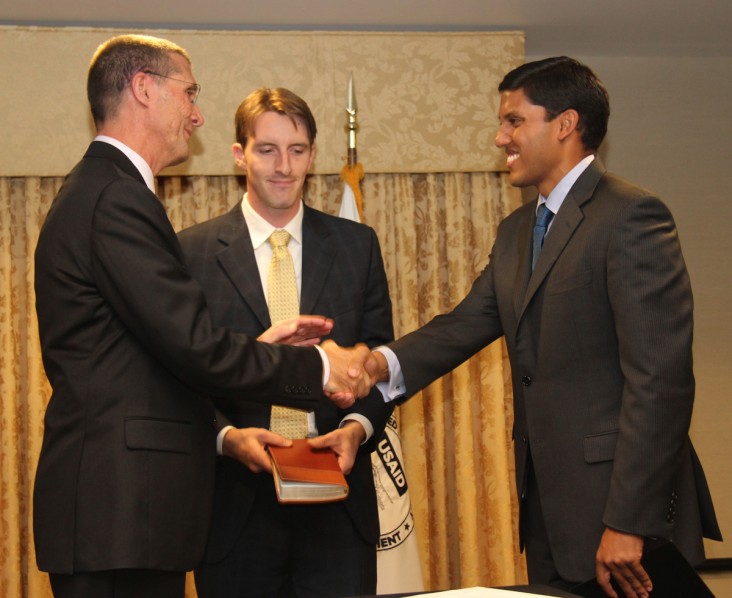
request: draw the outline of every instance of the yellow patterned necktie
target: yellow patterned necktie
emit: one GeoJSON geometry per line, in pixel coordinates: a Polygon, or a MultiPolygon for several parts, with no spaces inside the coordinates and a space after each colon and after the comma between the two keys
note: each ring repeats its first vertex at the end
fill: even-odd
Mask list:
{"type": "MultiPolygon", "coordinates": [[[[269,270],[268,289],[268,303],[271,322],[273,325],[295,317],[299,315],[299,303],[294,264],[288,246],[290,235],[286,230],[275,230],[268,239],[273,251],[269,270]]],[[[308,433],[308,419],[305,411],[275,405],[271,408],[270,430],[288,438],[305,438],[308,433]]]]}

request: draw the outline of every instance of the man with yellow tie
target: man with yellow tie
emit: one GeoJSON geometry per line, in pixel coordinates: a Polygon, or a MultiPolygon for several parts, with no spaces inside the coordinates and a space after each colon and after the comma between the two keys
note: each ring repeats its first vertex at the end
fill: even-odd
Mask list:
{"type": "MultiPolygon", "coordinates": [[[[374,594],[376,590],[376,543],[380,532],[370,457],[374,437],[380,435],[392,410],[377,391],[344,412],[324,398],[312,413],[217,399],[217,407],[233,424],[219,433],[219,450],[224,456],[218,463],[213,523],[203,564],[196,570],[196,586],[200,598],[250,596],[333,596],[374,594]],[[320,505],[280,505],[276,499],[266,445],[287,445],[287,438],[324,435],[318,442],[333,447],[350,486],[350,496],[343,502],[320,505]]],[[[372,228],[332,216],[303,205],[304,182],[315,157],[316,122],[306,102],[289,90],[261,88],[250,94],[238,108],[235,119],[237,141],[233,146],[234,162],[246,173],[246,195],[228,214],[191,228],[179,235],[192,275],[201,282],[216,325],[259,336],[275,323],[302,314],[322,314],[334,320],[331,337],[341,346],[362,342],[372,347],[393,339],[391,305],[379,243],[372,228]]]]}

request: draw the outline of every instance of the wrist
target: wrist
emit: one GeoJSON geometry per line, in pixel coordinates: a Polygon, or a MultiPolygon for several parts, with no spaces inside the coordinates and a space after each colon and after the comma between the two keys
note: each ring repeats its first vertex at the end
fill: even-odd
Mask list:
{"type": "Polygon", "coordinates": [[[379,351],[371,352],[377,363],[378,367],[376,377],[376,382],[381,382],[385,381],[389,379],[389,371],[387,359],[383,353],[379,351]]]}
{"type": "Polygon", "coordinates": [[[363,426],[359,421],[355,420],[346,420],[341,427],[349,432],[357,443],[359,445],[363,444],[366,439],[367,435],[365,430],[363,426]]]}
{"type": "Polygon", "coordinates": [[[225,438],[228,432],[234,429],[234,427],[230,425],[225,426],[218,432],[216,442],[216,447],[217,455],[222,456],[226,456],[227,454],[225,442],[225,438]]]}

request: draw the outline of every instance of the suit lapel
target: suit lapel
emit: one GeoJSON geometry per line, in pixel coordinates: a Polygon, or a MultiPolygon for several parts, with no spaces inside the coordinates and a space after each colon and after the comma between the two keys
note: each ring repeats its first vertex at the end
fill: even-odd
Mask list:
{"type": "Polygon", "coordinates": [[[269,312],[265,298],[250,236],[239,203],[226,215],[218,237],[219,242],[223,248],[217,253],[217,259],[244,300],[254,313],[264,329],[270,326],[269,312]]]}
{"type": "MultiPolygon", "coordinates": [[[[534,295],[549,273],[553,265],[564,251],[584,217],[582,209],[583,204],[590,200],[601,177],[605,171],[605,166],[596,158],[580,176],[568,193],[552,223],[550,231],[546,238],[534,271],[530,275],[529,281],[521,303],[520,314],[523,314],[534,295]]],[[[530,237],[535,220],[531,217],[524,230],[530,237]]],[[[523,263],[530,273],[530,258],[523,263]]]]}
{"type": "MultiPolygon", "coordinates": [[[[532,241],[532,232],[535,219],[535,210],[527,207],[523,216],[524,220],[517,228],[516,246],[519,252],[514,283],[514,310],[518,320],[523,309],[523,305],[531,275],[532,241]]],[[[535,208],[536,200],[532,200],[531,205],[535,208]]]]}
{"type": "Polygon", "coordinates": [[[312,314],[319,299],[326,285],[328,275],[335,257],[336,250],[330,242],[330,232],[325,226],[314,210],[305,205],[304,210],[303,222],[302,279],[302,284],[300,306],[300,313],[305,314],[312,314]]]}

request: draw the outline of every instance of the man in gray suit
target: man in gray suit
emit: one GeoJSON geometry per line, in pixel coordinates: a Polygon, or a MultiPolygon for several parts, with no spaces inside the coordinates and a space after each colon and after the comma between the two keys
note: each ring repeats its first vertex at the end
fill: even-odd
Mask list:
{"type": "MultiPolygon", "coordinates": [[[[391,304],[378,240],[372,228],[314,210],[302,202],[305,180],[315,155],[316,122],[305,100],[288,90],[261,88],[246,96],[235,116],[236,141],[233,147],[235,164],[246,174],[246,195],[227,213],[178,234],[192,275],[202,284],[215,324],[251,335],[263,334],[277,317],[276,303],[282,300],[273,287],[270,266],[274,251],[267,239],[287,230],[300,312],[325,314],[334,321],[330,337],[342,345],[362,342],[372,347],[393,340],[391,304]]],[[[337,596],[374,594],[376,590],[376,544],[380,533],[370,454],[393,408],[375,389],[370,397],[358,402],[349,412],[339,410],[326,397],[316,404],[309,417],[310,435],[319,434],[318,444],[336,449],[351,490],[344,502],[319,505],[282,505],[277,503],[266,446],[287,444],[285,438],[270,431],[271,406],[220,399],[215,403],[237,429],[222,430],[224,458],[218,462],[213,520],[204,561],[196,571],[196,585],[200,598],[235,598],[241,596],[337,596]]]]}
{"type": "Polygon", "coordinates": [[[596,153],[608,127],[609,101],[605,88],[589,68],[568,57],[557,57],[526,64],[509,73],[500,84],[499,128],[495,143],[506,151],[510,182],[518,187],[536,186],[540,197],[517,210],[500,225],[489,261],[466,298],[453,310],[374,354],[373,371],[378,379],[390,378],[390,396],[412,395],[496,339],[505,336],[512,367],[514,393],[516,478],[521,503],[520,534],[526,552],[530,582],[568,588],[594,576],[609,596],[614,596],[612,578],[627,596],[647,596],[653,585],[641,564],[642,552],[660,541],[673,541],[692,564],[704,559],[702,536],[721,539],[707,484],[688,435],[694,397],[692,362],[692,293],[673,218],[664,204],[653,194],[606,172],[596,153]]]}

